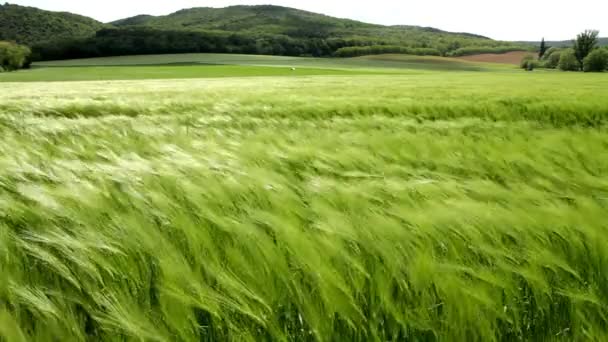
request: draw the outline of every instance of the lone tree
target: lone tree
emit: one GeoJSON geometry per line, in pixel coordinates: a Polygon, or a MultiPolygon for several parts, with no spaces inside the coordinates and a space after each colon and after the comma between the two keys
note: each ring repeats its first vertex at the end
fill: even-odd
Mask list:
{"type": "Polygon", "coordinates": [[[583,69],[584,61],[585,57],[587,57],[591,51],[597,48],[599,31],[595,30],[585,30],[583,33],[579,34],[574,42],[574,49],[576,58],[578,61],[581,69],[583,69]]]}
{"type": "Polygon", "coordinates": [[[539,60],[541,60],[545,54],[548,48],[546,45],[544,38],[543,36],[540,46],[539,56],[539,60]]]}

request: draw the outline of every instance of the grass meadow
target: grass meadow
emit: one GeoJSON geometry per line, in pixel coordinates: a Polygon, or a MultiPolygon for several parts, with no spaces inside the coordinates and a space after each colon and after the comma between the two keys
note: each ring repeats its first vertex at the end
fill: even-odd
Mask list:
{"type": "Polygon", "coordinates": [[[346,70],[344,74],[217,78],[38,83],[27,76],[87,67],[65,66],[0,76],[5,81],[26,78],[28,82],[0,83],[0,341],[494,341],[602,341],[608,339],[608,136],[605,124],[608,117],[608,76],[577,73],[519,72],[506,68],[472,71],[440,72],[430,62],[427,69],[354,68],[347,59],[344,67],[317,70],[346,70]]]}

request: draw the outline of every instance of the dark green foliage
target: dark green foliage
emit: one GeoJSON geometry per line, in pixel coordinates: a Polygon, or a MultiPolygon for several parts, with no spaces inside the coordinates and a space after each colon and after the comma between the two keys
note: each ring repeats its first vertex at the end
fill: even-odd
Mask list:
{"type": "Polygon", "coordinates": [[[561,52],[560,57],[559,63],[558,65],[560,70],[565,71],[579,71],[580,67],[574,50],[572,49],[566,49],[561,52]]]}
{"type": "Polygon", "coordinates": [[[273,6],[232,6],[224,8],[199,8],[185,9],[166,16],[138,16],[117,21],[111,24],[120,27],[137,25],[160,29],[176,30],[184,28],[195,31],[221,31],[266,34],[283,34],[295,37],[309,37],[326,38],[362,32],[383,26],[368,24],[351,20],[334,18],[327,16],[285,7],[273,6]]]}
{"type": "Polygon", "coordinates": [[[367,45],[378,45],[379,41],[390,43],[405,43],[412,47],[424,47],[436,40],[450,44],[452,39],[460,40],[465,45],[481,41],[493,45],[493,41],[485,37],[464,33],[451,33],[432,28],[409,26],[386,26],[370,24],[352,20],[335,18],[324,15],[291,8],[276,6],[233,6],[224,8],[199,8],[185,9],[166,16],[138,16],[117,21],[112,24],[118,27],[133,26],[143,26],[159,29],[179,30],[186,29],[194,31],[214,31],[235,32],[258,35],[276,34],[304,38],[358,38],[369,41],[367,45]]]}
{"type": "Polygon", "coordinates": [[[369,24],[346,19],[340,19],[290,8],[275,6],[233,6],[225,8],[195,8],[180,11],[167,16],[154,17],[148,16],[139,16],[112,23],[117,26],[127,26],[138,25],[152,27],[159,29],[171,29],[206,30],[235,32],[253,35],[284,35],[294,38],[342,39],[351,42],[348,46],[368,46],[387,45],[411,48],[431,48],[439,50],[442,55],[463,47],[494,48],[501,46],[520,47],[516,44],[495,41],[482,36],[464,33],[451,33],[432,28],[409,26],[386,26],[369,24]]]}
{"type": "Polygon", "coordinates": [[[103,24],[90,18],[69,13],[44,11],[36,8],[7,4],[0,5],[0,40],[14,41],[18,43],[30,46],[37,43],[60,38],[74,38],[91,36],[98,30],[105,26],[103,24]]]}
{"type": "Polygon", "coordinates": [[[482,52],[505,52],[526,48],[517,44],[495,41],[485,37],[464,33],[451,33],[432,28],[409,26],[384,26],[337,18],[279,6],[233,6],[224,8],[196,8],[179,11],[170,15],[158,17],[143,15],[125,19],[112,23],[115,27],[109,27],[94,35],[78,38],[62,39],[35,45],[35,56],[37,60],[62,59],[130,54],[147,54],[197,52],[211,52],[300,56],[328,56],[348,54],[354,55],[393,52],[427,55],[457,56],[482,52]],[[343,48],[354,48],[350,50],[336,52],[343,48]]]}
{"type": "Polygon", "coordinates": [[[4,42],[0,41],[0,72],[5,71],[14,71],[21,68],[29,67],[29,63],[31,52],[28,47],[8,42],[4,42]]]}
{"type": "Polygon", "coordinates": [[[548,48],[547,47],[544,39],[543,37],[540,45],[539,54],[539,60],[542,59],[546,52],[548,48]]]}
{"type": "Polygon", "coordinates": [[[583,70],[586,72],[602,72],[608,68],[608,49],[594,49],[584,60],[584,66],[583,70]]]}
{"type": "Polygon", "coordinates": [[[337,57],[352,57],[382,54],[407,54],[425,56],[438,56],[441,54],[439,50],[432,48],[410,48],[398,46],[386,45],[376,45],[374,46],[365,46],[345,47],[337,50],[334,55],[337,57]]]}
{"type": "Polygon", "coordinates": [[[590,52],[597,47],[599,31],[593,30],[585,30],[583,33],[579,34],[574,42],[574,49],[576,58],[578,61],[581,69],[582,69],[584,60],[590,52]]]}
{"type": "Polygon", "coordinates": [[[318,56],[329,56],[335,51],[354,42],[338,39],[300,38],[298,39],[283,35],[269,35],[256,37],[244,34],[233,34],[217,32],[200,32],[173,30],[159,30],[141,27],[110,29],[99,30],[94,37],[75,40],[66,40],[46,43],[35,46],[33,50],[37,60],[71,59],[80,58],[125,55],[183,53],[230,53],[299,56],[303,55],[318,56]]]}
{"type": "Polygon", "coordinates": [[[283,34],[258,34],[243,32],[236,33],[212,31],[161,30],[149,27],[135,26],[100,30],[94,37],[56,41],[36,45],[33,50],[37,60],[67,59],[93,57],[142,54],[183,53],[229,53],[298,56],[329,57],[327,56],[350,57],[375,54],[398,53],[421,55],[442,55],[459,56],[484,52],[498,53],[522,49],[519,47],[511,46],[479,47],[459,47],[466,43],[451,43],[449,47],[441,46],[437,47],[432,43],[412,43],[412,46],[388,43],[383,41],[359,37],[345,38],[333,37],[329,38],[307,37],[295,37],[283,34]],[[456,48],[452,52],[449,48],[456,48]]]}

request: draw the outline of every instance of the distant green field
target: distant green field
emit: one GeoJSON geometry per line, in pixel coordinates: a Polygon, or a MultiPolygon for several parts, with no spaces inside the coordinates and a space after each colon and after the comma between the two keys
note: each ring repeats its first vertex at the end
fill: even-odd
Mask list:
{"type": "Polygon", "coordinates": [[[160,55],[113,57],[35,63],[33,69],[14,73],[0,74],[0,82],[114,80],[159,79],[271,76],[351,75],[388,74],[402,74],[438,71],[475,71],[514,70],[513,66],[504,65],[478,64],[448,58],[399,55],[387,55],[341,59],[333,58],[313,58],[243,55],[213,54],[185,54],[181,55],[160,55]],[[290,70],[295,67],[295,71],[290,70]]]}
{"type": "Polygon", "coordinates": [[[294,70],[288,67],[277,67],[237,65],[144,65],[140,66],[126,65],[124,66],[95,66],[43,67],[12,73],[0,74],[0,82],[26,82],[41,81],[45,82],[58,81],[128,80],[149,79],[179,79],[202,78],[235,77],[270,76],[293,76],[330,75],[348,75],[388,73],[387,71],[370,71],[351,69],[329,69],[305,67],[294,70]]]}
{"type": "MultiPolygon", "coordinates": [[[[264,57],[231,56],[233,65],[140,66],[143,57],[94,61],[113,66],[69,66],[88,61],[70,61],[2,77],[32,81],[138,77],[159,79],[82,82],[17,82],[0,84],[0,341],[563,341],[608,341],[608,96],[608,74],[525,72],[501,66],[454,72],[432,69],[447,60],[390,56],[339,61],[348,67],[301,65],[322,61],[274,58],[274,66],[258,66],[270,61],[264,57]]],[[[148,64],[162,64],[157,57],[149,57],[148,64]]]]}
{"type": "MultiPolygon", "coordinates": [[[[315,58],[250,55],[219,54],[176,54],[172,55],[149,55],[114,57],[84,59],[35,63],[35,66],[105,66],[186,64],[254,65],[259,66],[289,66],[361,69],[369,68],[374,69],[378,68],[403,69],[409,68],[414,69],[445,70],[461,70],[476,71],[485,69],[479,65],[455,59],[429,56],[394,55],[383,55],[352,58],[315,58]]],[[[485,67],[492,67],[492,65],[485,65],[485,67]]]]}

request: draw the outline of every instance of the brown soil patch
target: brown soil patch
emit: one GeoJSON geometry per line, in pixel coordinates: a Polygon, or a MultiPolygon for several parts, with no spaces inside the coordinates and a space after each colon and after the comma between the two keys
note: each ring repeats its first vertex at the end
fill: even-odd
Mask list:
{"type": "Polygon", "coordinates": [[[532,53],[528,51],[514,51],[501,54],[483,54],[473,55],[467,56],[457,57],[457,59],[475,62],[495,63],[510,64],[519,65],[523,57],[527,55],[532,53]]]}

